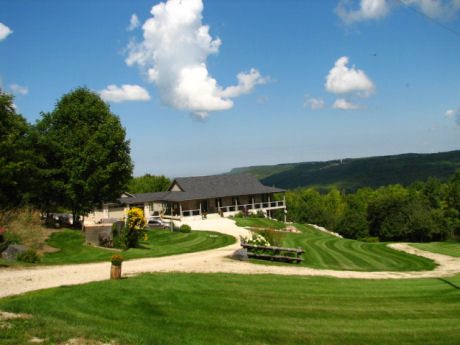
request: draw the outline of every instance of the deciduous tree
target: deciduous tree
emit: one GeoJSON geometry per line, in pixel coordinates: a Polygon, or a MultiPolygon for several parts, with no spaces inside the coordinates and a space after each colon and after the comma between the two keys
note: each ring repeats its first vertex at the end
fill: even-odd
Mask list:
{"type": "Polygon", "coordinates": [[[85,88],[79,88],[63,96],[57,103],[53,112],[42,114],[42,120],[37,125],[44,137],[44,143],[49,146],[51,163],[48,170],[59,187],[63,189],[65,206],[73,211],[74,221],[78,215],[83,215],[88,212],[96,205],[104,201],[113,201],[124,191],[132,173],[132,166],[129,143],[126,139],[126,133],[120,122],[119,118],[111,112],[109,106],[95,93],[85,88]]]}

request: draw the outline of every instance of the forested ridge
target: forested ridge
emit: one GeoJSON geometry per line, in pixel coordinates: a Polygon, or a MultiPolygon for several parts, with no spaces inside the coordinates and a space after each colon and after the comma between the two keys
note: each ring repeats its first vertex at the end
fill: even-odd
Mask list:
{"type": "Polygon", "coordinates": [[[460,150],[429,154],[406,154],[350,159],[335,160],[320,162],[309,162],[239,168],[233,169],[230,173],[250,172],[265,185],[288,189],[294,189],[298,187],[313,188],[321,192],[326,192],[334,188],[345,191],[352,192],[364,187],[376,188],[393,184],[399,184],[407,186],[416,181],[424,181],[430,177],[436,177],[442,182],[447,182],[454,172],[460,168],[460,150]]]}

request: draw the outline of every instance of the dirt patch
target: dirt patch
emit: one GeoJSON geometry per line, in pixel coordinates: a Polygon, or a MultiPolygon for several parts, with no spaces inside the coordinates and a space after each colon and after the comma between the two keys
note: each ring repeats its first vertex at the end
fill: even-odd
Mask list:
{"type": "Polygon", "coordinates": [[[28,319],[32,318],[32,315],[27,314],[23,314],[19,313],[18,314],[14,313],[0,311],[0,321],[3,321],[8,320],[21,318],[22,319],[28,319]]]}
{"type": "Polygon", "coordinates": [[[65,342],[59,343],[61,345],[115,345],[118,344],[114,341],[113,340],[107,343],[103,343],[99,341],[92,340],[86,339],[82,337],[78,337],[80,338],[74,338],[70,339],[65,342]]]}
{"type": "Polygon", "coordinates": [[[264,227],[244,227],[247,229],[253,231],[251,230],[260,231],[272,231],[279,232],[298,233],[302,233],[294,226],[290,225],[285,228],[281,229],[268,228],[264,227]]]}

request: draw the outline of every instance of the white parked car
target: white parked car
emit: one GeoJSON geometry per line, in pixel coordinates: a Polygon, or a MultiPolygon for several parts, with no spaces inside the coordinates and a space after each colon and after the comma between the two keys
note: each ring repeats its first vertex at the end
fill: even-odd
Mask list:
{"type": "Polygon", "coordinates": [[[149,218],[147,224],[146,223],[146,228],[151,229],[159,229],[157,228],[164,229],[169,229],[170,227],[170,223],[168,222],[166,222],[159,218],[149,218]]]}

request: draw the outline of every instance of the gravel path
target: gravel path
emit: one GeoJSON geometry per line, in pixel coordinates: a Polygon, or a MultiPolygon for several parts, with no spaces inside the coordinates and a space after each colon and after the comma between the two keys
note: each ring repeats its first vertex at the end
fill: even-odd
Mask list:
{"type": "MultiPolygon", "coordinates": [[[[449,276],[460,273],[460,259],[444,255],[428,252],[415,248],[403,243],[391,244],[390,247],[432,259],[439,265],[433,271],[395,272],[367,272],[327,270],[293,266],[278,266],[255,264],[231,260],[229,256],[240,247],[239,242],[226,247],[206,251],[155,258],[150,258],[125,261],[122,266],[122,273],[124,277],[131,276],[146,272],[176,272],[199,273],[270,274],[324,276],[343,278],[378,279],[423,278],[431,278],[449,276]]],[[[19,294],[30,291],[66,285],[73,285],[109,279],[110,273],[110,262],[99,263],[23,268],[10,268],[0,269],[0,297],[19,294]]],[[[236,226],[234,222],[228,219],[217,218],[200,221],[187,222],[193,229],[217,231],[237,237],[249,235],[249,231],[236,226]]]]}

